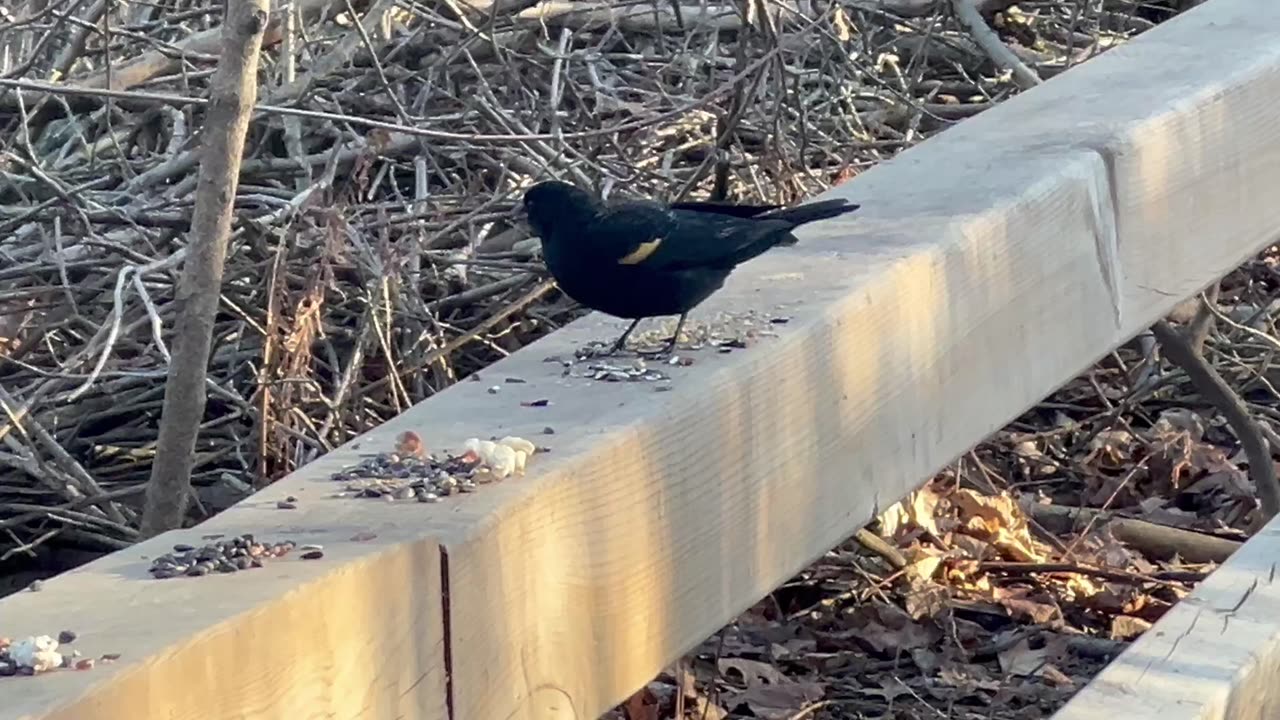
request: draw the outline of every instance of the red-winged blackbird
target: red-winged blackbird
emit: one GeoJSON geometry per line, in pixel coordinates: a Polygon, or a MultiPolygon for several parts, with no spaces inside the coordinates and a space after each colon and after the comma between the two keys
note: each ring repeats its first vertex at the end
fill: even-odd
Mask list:
{"type": "Polygon", "coordinates": [[[793,245],[799,240],[790,232],[801,224],[834,217],[856,210],[860,206],[835,199],[784,209],[774,205],[739,205],[705,202],[687,202],[668,205],[640,199],[607,204],[580,188],[560,181],[543,181],[530,188],[522,198],[529,224],[540,238],[545,264],[563,292],[583,306],[633,321],[609,352],[618,352],[641,319],[654,316],[680,315],[675,332],[661,354],[672,352],[689,312],[719,289],[736,266],[778,245],[793,245]]]}

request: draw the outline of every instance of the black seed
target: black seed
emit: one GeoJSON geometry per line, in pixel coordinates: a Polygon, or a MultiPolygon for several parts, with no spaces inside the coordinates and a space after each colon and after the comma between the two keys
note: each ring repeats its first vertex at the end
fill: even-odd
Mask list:
{"type": "Polygon", "coordinates": [[[174,545],[173,548],[174,551],[182,553],[189,552],[195,549],[193,546],[186,544],[179,543],[174,545]]]}
{"type": "Polygon", "coordinates": [[[318,550],[313,550],[303,553],[301,556],[302,559],[307,560],[311,560],[323,558],[324,555],[322,551],[318,550]]]}

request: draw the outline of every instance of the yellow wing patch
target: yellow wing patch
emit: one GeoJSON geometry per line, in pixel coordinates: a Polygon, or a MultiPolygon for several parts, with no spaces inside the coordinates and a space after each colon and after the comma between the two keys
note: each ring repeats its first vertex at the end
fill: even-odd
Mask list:
{"type": "Polygon", "coordinates": [[[630,265],[634,265],[642,262],[653,254],[663,242],[663,238],[656,238],[650,241],[641,243],[635,250],[618,260],[618,264],[630,265]]]}

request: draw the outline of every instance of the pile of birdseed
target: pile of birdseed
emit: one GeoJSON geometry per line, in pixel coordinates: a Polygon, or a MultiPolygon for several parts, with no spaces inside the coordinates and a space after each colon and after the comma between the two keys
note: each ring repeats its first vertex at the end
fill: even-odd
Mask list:
{"type": "MultiPolygon", "coordinates": [[[[671,379],[667,373],[651,367],[644,359],[637,359],[630,362],[607,362],[596,360],[589,350],[585,351],[580,349],[574,360],[562,360],[563,371],[561,377],[573,377],[608,382],[643,382],[666,381],[671,379]]],[[[682,357],[672,357],[664,363],[675,366],[685,366],[693,363],[692,358],[682,357]]]]}
{"type": "MultiPolygon", "coordinates": [[[[90,670],[96,665],[96,659],[82,657],[80,651],[63,652],[60,647],[73,643],[78,637],[75,632],[63,630],[56,638],[46,635],[28,637],[15,643],[6,637],[0,637],[0,677],[21,676],[30,676],[58,669],[90,670]]],[[[103,662],[112,662],[119,658],[119,654],[105,654],[99,659],[103,662]]]]}
{"type": "Polygon", "coordinates": [[[509,436],[495,441],[472,438],[464,443],[465,453],[440,458],[422,451],[420,439],[412,431],[401,434],[395,451],[375,454],[354,465],[332,473],[331,480],[345,483],[344,491],[336,493],[337,497],[375,498],[390,502],[408,500],[434,504],[452,495],[474,492],[479,487],[523,472],[527,459],[537,451],[547,451],[522,438],[509,436]]]}
{"type": "MultiPolygon", "coordinates": [[[[242,570],[261,567],[267,559],[285,557],[298,546],[291,540],[274,543],[258,542],[252,534],[247,533],[230,539],[211,541],[199,547],[185,544],[176,544],[171,552],[154,558],[149,569],[154,579],[167,579],[182,576],[195,577],[218,573],[232,573],[242,570]]],[[[323,557],[320,546],[308,546],[301,547],[301,558],[306,559],[318,559],[323,557]]]]}

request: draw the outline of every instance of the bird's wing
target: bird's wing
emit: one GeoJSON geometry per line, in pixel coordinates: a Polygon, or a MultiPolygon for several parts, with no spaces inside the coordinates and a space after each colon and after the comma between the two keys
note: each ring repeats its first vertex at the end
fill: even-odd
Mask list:
{"type": "Polygon", "coordinates": [[[758,220],[737,217],[731,214],[699,212],[682,209],[671,210],[655,203],[638,202],[613,205],[597,215],[589,233],[598,249],[621,264],[671,270],[705,267],[731,267],[771,247],[791,225],[782,221],[758,220]]]}
{"type": "Polygon", "coordinates": [[[611,204],[600,211],[583,234],[591,239],[591,251],[625,265],[634,265],[646,261],[671,235],[675,225],[675,218],[672,213],[656,203],[637,201],[611,204]]]}
{"type": "Polygon", "coordinates": [[[697,212],[718,214],[741,218],[752,218],[765,213],[780,209],[782,205],[757,205],[735,204],[725,202],[707,201],[686,201],[670,204],[671,209],[697,212]]]}

